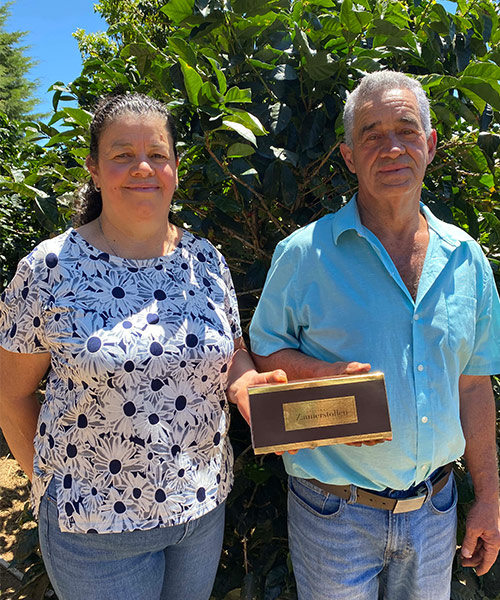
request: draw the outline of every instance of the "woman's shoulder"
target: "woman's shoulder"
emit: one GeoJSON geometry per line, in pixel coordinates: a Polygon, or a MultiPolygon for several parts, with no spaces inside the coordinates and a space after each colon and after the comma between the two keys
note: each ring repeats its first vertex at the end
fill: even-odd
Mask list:
{"type": "Polygon", "coordinates": [[[33,268],[43,265],[50,267],[66,252],[73,248],[74,244],[74,230],[70,228],[63,233],[42,241],[36,245],[26,257],[21,261],[26,263],[33,268]]]}
{"type": "Polygon", "coordinates": [[[207,239],[185,229],[181,242],[182,247],[196,258],[199,262],[212,261],[226,265],[225,259],[221,252],[207,239]]]}

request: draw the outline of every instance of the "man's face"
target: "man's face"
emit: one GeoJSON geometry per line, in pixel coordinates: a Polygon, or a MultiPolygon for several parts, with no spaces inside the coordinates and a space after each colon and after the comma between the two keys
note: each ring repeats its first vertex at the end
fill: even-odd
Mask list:
{"type": "Polygon", "coordinates": [[[430,136],[426,138],[416,97],[409,89],[394,89],[381,92],[359,107],[354,114],[353,147],[342,144],[341,151],[348,168],[357,175],[359,186],[359,199],[383,202],[408,198],[420,198],[421,187],[427,165],[432,161],[436,148],[436,134],[433,129],[430,136]]]}

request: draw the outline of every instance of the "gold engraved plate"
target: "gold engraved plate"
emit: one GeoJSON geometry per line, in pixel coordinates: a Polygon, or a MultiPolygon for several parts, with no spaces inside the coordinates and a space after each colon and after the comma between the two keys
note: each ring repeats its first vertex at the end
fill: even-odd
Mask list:
{"type": "Polygon", "coordinates": [[[328,398],[290,403],[283,403],[283,411],[285,427],[285,431],[291,431],[336,425],[355,423],[359,422],[356,409],[355,395],[342,397],[328,398]]]}

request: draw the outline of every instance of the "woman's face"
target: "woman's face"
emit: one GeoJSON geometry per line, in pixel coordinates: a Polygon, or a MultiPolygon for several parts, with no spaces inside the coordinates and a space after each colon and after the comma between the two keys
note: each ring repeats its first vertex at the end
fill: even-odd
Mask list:
{"type": "Polygon", "coordinates": [[[109,219],[146,220],[168,218],[172,196],[177,184],[177,161],[175,157],[172,137],[166,126],[165,119],[158,115],[152,114],[144,117],[135,113],[125,113],[104,128],[99,139],[97,164],[88,156],[87,165],[95,185],[101,189],[103,210],[109,219]]]}

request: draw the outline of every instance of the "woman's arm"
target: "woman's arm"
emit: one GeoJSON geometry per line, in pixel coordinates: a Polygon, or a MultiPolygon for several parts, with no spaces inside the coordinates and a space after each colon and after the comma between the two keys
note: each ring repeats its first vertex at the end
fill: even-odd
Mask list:
{"type": "Polygon", "coordinates": [[[268,372],[258,373],[249,352],[246,348],[243,338],[240,337],[235,340],[235,349],[229,370],[228,377],[228,381],[227,394],[229,401],[237,405],[240,412],[247,422],[250,423],[249,406],[248,387],[252,385],[267,383],[287,383],[287,377],[284,371],[280,369],[268,372]]]}
{"type": "Polygon", "coordinates": [[[31,480],[32,474],[34,450],[33,445],[40,408],[39,402],[35,394],[40,382],[50,365],[50,353],[32,354],[22,354],[10,352],[0,348],[0,427],[12,453],[25,473],[31,480]]]}

